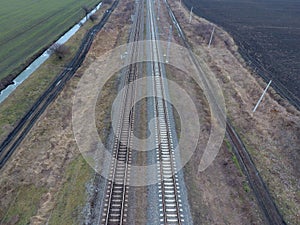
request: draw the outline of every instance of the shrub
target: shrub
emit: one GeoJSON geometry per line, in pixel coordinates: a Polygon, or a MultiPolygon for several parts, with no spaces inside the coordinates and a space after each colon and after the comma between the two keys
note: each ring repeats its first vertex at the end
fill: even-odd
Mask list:
{"type": "Polygon", "coordinates": [[[69,48],[66,46],[62,44],[55,43],[50,49],[52,54],[53,52],[59,59],[63,59],[64,57],[70,53],[69,48]]]}
{"type": "Polygon", "coordinates": [[[111,4],[112,2],[112,0],[103,0],[102,3],[105,4],[111,4]]]}
{"type": "Polygon", "coordinates": [[[89,18],[93,23],[96,19],[97,21],[98,16],[97,18],[97,15],[94,14],[89,17],[89,18]]]}

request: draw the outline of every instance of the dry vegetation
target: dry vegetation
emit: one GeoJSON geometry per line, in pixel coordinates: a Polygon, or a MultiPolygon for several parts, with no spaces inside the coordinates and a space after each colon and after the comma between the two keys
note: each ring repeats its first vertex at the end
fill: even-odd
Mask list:
{"type": "MultiPolygon", "coordinates": [[[[223,89],[228,115],[241,136],[257,167],[268,187],[270,192],[286,221],[290,224],[299,224],[300,219],[299,188],[299,163],[300,129],[300,113],[271,89],[269,91],[256,112],[253,115],[252,110],[266,85],[258,76],[247,68],[243,60],[237,52],[237,47],[232,39],[225,31],[218,27],[216,29],[211,48],[207,47],[211,30],[214,25],[203,19],[193,16],[192,24],[187,23],[189,16],[187,11],[179,6],[179,1],[171,4],[179,21],[183,28],[196,53],[201,56],[203,68],[207,74],[214,73],[223,89]]],[[[206,173],[210,173],[211,168],[203,174],[199,174],[201,178],[200,187],[208,188],[204,184],[203,179],[206,173]]],[[[222,149],[218,157],[223,156],[221,161],[226,161],[226,155],[222,149]]],[[[225,198],[229,193],[221,195],[216,193],[210,197],[221,196],[218,200],[225,198]]],[[[204,193],[211,193],[219,185],[215,185],[211,189],[207,189],[204,193]]],[[[235,187],[239,178],[235,178],[233,182],[235,187]]],[[[214,175],[209,177],[209,182],[214,179],[214,175]]],[[[214,164],[218,167],[218,158],[214,164]]],[[[216,206],[211,205],[210,210],[216,206]]],[[[219,213],[223,215],[226,210],[219,213]]],[[[221,188],[217,193],[222,193],[221,188]]],[[[214,219],[209,223],[215,223],[214,219]]],[[[247,213],[240,215],[246,216],[247,213]]],[[[241,223],[245,224],[245,220],[241,223]]]]}
{"type": "MultiPolygon", "coordinates": [[[[196,84],[194,80],[185,74],[172,67],[167,67],[167,74],[173,74],[167,77],[174,81],[187,91],[197,108],[201,127],[201,131],[197,148],[190,160],[184,168],[185,174],[185,179],[188,191],[189,200],[194,224],[262,224],[262,219],[254,195],[250,190],[245,177],[241,172],[228,144],[224,142],[217,157],[209,168],[203,172],[198,173],[198,166],[209,137],[210,131],[210,115],[209,106],[202,90],[196,84]]],[[[176,120],[177,126],[180,122],[176,120]]]]}
{"type": "Polygon", "coordinates": [[[60,36],[78,22],[84,15],[84,10],[81,9],[81,4],[85,3],[88,8],[92,8],[101,1],[97,0],[54,0],[50,1],[12,0],[10,1],[0,0],[1,7],[0,10],[1,18],[0,25],[2,29],[0,36],[0,45],[1,49],[0,56],[0,86],[1,90],[7,85],[38,56],[45,50],[60,36]]]}
{"type": "MultiPolygon", "coordinates": [[[[126,37],[130,15],[123,12],[125,8],[133,8],[126,2],[121,2],[118,8],[102,31],[98,34],[90,52],[82,67],[56,100],[43,115],[16,152],[11,161],[1,172],[0,187],[0,211],[1,223],[14,224],[47,224],[68,224],[73,223],[78,224],[81,216],[79,212],[86,199],[85,185],[91,178],[93,172],[79,154],[73,135],[71,124],[72,101],[77,82],[86,69],[100,55],[119,44],[127,41],[126,37]]],[[[188,24],[188,12],[180,10],[177,4],[172,4],[180,21],[196,52],[202,55],[207,72],[214,72],[223,88],[229,116],[242,136],[258,168],[261,173],[286,220],[296,225],[299,221],[299,168],[296,164],[299,159],[299,154],[296,150],[299,145],[299,113],[271,90],[254,116],[251,111],[265,84],[258,77],[243,66],[243,61],[236,52],[237,48],[228,34],[218,28],[211,49],[206,48],[212,25],[203,19],[193,18],[193,25],[188,24]]],[[[200,150],[195,155],[185,168],[186,180],[192,212],[195,224],[264,224],[253,194],[247,185],[245,177],[239,169],[228,145],[224,142],[219,154],[213,164],[204,173],[197,173],[197,167],[201,154],[200,150]]],[[[173,79],[186,89],[198,104],[197,107],[203,123],[202,137],[199,141],[199,149],[204,148],[209,132],[209,111],[202,106],[207,106],[207,102],[199,88],[194,86],[194,82],[179,71],[168,68],[174,74],[173,79]]],[[[99,122],[98,127],[104,139],[109,126],[108,114],[98,113],[99,122]]],[[[112,96],[108,91],[101,96],[108,102],[98,102],[98,106],[108,111],[112,96]]],[[[138,191],[136,198],[140,197],[138,201],[141,206],[146,203],[140,200],[146,197],[144,191],[138,191]]],[[[116,88],[112,79],[107,85],[107,90],[116,88]]]]}
{"type": "MultiPolygon", "coordinates": [[[[98,56],[104,53],[119,44],[124,44],[127,39],[120,34],[126,35],[128,28],[126,24],[130,20],[123,20],[120,16],[125,3],[120,3],[119,7],[115,11],[102,31],[98,34],[84,63],[75,76],[66,86],[62,92],[54,102],[41,117],[37,123],[17,150],[12,158],[6,166],[1,170],[0,189],[0,212],[1,224],[25,224],[29,223],[34,224],[79,224],[83,216],[80,212],[86,203],[87,198],[86,185],[91,180],[94,172],[80,155],[73,134],[71,121],[72,115],[72,108],[73,98],[77,83],[84,72],[98,56]]],[[[101,13],[107,8],[103,7],[101,13]]]]}

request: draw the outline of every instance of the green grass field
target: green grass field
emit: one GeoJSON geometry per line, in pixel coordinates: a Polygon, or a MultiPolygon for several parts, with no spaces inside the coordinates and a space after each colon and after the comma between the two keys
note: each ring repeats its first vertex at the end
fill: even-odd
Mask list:
{"type": "Polygon", "coordinates": [[[12,73],[16,73],[20,72],[20,68],[26,64],[33,57],[47,46],[57,39],[61,35],[77,22],[84,16],[84,12],[81,7],[85,5],[91,8],[101,1],[99,0],[16,0],[0,0],[0,25],[1,29],[0,36],[0,80],[12,73]]]}

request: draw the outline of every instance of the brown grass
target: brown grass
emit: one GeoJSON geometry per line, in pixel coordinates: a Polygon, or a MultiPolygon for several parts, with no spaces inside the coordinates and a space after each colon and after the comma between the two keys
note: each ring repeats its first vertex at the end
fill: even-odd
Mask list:
{"type": "MultiPolygon", "coordinates": [[[[46,90],[53,80],[65,66],[72,58],[75,54],[81,43],[81,41],[85,34],[88,29],[93,26],[94,23],[88,22],[73,36],[71,38],[66,44],[70,52],[66,57],[60,60],[54,55],[50,57],[47,61],[17,88],[5,101],[1,103],[0,112],[0,141],[3,141],[8,134],[12,131],[14,127],[17,123],[25,114],[30,108],[40,95],[46,90]]],[[[96,13],[99,15],[101,15],[105,9],[103,8],[96,13]]]]}
{"type": "MultiPolygon", "coordinates": [[[[113,23],[117,22],[115,14],[105,27],[103,31],[98,34],[84,63],[75,76],[70,81],[56,100],[52,103],[34,126],[21,145],[16,151],[7,165],[1,170],[0,189],[0,195],[1,199],[0,208],[0,217],[15,224],[26,224],[30,221],[33,224],[46,224],[47,220],[51,224],[60,224],[79,223],[81,218],[80,212],[87,199],[85,183],[89,181],[94,172],[80,155],[73,134],[71,121],[72,115],[72,108],[73,98],[77,83],[84,72],[99,54],[103,54],[118,43],[122,43],[123,37],[117,32],[121,30],[112,30],[106,28],[115,27],[113,23]],[[25,197],[23,193],[27,193],[25,197]]],[[[34,79],[28,79],[21,87],[26,86],[36,85],[34,79]]],[[[74,41],[80,41],[80,36],[73,36],[74,41]]],[[[19,97],[15,97],[17,101],[21,101],[19,97]]],[[[105,11],[104,7],[101,12],[105,11]]]]}
{"type": "MultiPolygon", "coordinates": [[[[168,78],[174,81],[189,94],[198,111],[201,132],[198,140],[198,144],[197,148],[192,156],[190,161],[184,167],[185,178],[193,221],[196,224],[261,224],[261,216],[258,212],[258,208],[252,192],[250,192],[245,177],[242,173],[231,151],[226,148],[230,149],[230,145],[223,144],[217,157],[205,172],[198,173],[198,166],[207,143],[210,133],[210,120],[211,118],[208,103],[202,90],[190,76],[179,71],[173,67],[167,66],[167,70],[168,78]]],[[[176,119],[176,126],[180,122],[176,119]]],[[[171,96],[172,99],[172,91],[171,96]]]]}
{"type": "Polygon", "coordinates": [[[297,182],[299,179],[299,165],[296,164],[299,160],[299,147],[300,115],[298,111],[285,100],[276,94],[271,88],[254,115],[252,111],[266,84],[254,73],[245,67],[245,63],[237,51],[237,47],[231,37],[223,30],[217,26],[213,43],[210,49],[207,48],[208,39],[206,29],[200,30],[196,30],[198,23],[203,27],[212,26],[214,25],[205,20],[194,16],[191,24],[187,23],[188,12],[179,8],[177,3],[172,4],[188,38],[197,54],[201,55],[205,68],[207,72],[213,72],[216,76],[223,90],[229,117],[243,139],[255,163],[286,221],[292,224],[297,224],[300,220],[299,211],[300,207],[299,200],[299,190],[297,182]]]}

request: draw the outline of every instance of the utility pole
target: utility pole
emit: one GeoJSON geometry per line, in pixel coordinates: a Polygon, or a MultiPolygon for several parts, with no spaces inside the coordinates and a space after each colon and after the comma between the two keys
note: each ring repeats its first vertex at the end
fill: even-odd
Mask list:
{"type": "Polygon", "coordinates": [[[271,79],[264,91],[257,103],[253,110],[253,114],[255,112],[258,106],[262,100],[264,96],[272,81],[271,79]]]}
{"type": "Polygon", "coordinates": [[[210,38],[208,46],[209,49],[213,38],[214,30],[215,32],[215,27],[214,26],[210,37],[210,38]]]}
{"type": "Polygon", "coordinates": [[[172,37],[172,25],[170,25],[169,32],[168,43],[167,47],[166,62],[167,64],[169,61],[169,55],[170,45],[172,37]]]}
{"type": "Polygon", "coordinates": [[[192,13],[193,7],[192,5],[190,12],[189,23],[191,23],[192,17],[192,13]]]}
{"type": "Polygon", "coordinates": [[[157,8],[157,20],[159,20],[160,6],[161,8],[160,1],[161,0],[157,0],[157,4],[158,2],[157,6],[158,10],[157,8]]]}

